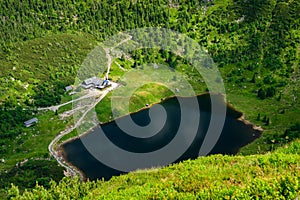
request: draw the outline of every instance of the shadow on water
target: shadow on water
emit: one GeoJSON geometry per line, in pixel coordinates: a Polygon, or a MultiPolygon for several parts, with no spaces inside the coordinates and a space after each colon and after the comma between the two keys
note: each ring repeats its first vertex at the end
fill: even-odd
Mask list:
{"type": "MultiPolygon", "coordinates": [[[[196,114],[195,110],[190,104],[190,97],[172,97],[159,104],[166,109],[167,117],[163,127],[157,134],[147,138],[138,138],[127,134],[120,129],[115,120],[106,124],[101,125],[101,128],[97,128],[88,134],[84,135],[82,139],[89,139],[92,141],[94,136],[98,134],[105,134],[109,141],[120,148],[130,152],[141,153],[153,152],[167,145],[173,140],[177,133],[181,120],[182,108],[190,114],[193,120],[193,114],[196,114]],[[179,106],[179,100],[184,103],[179,106]]],[[[229,105],[227,107],[225,122],[222,132],[216,144],[209,154],[236,154],[240,148],[250,143],[259,137],[262,133],[262,129],[251,124],[243,118],[243,113],[239,112],[229,105]]],[[[81,139],[77,139],[62,145],[64,158],[70,163],[75,166],[83,172],[86,178],[92,180],[102,178],[109,179],[113,176],[123,174],[124,172],[113,169],[98,161],[86,148],[81,139]]],[[[189,159],[194,159],[198,157],[200,148],[208,129],[211,118],[211,103],[209,94],[204,94],[197,97],[200,110],[200,122],[195,121],[194,124],[199,123],[197,133],[190,146],[184,152],[174,163],[189,159]]],[[[149,107],[136,113],[130,114],[116,120],[124,120],[131,117],[136,124],[142,126],[148,125],[151,121],[149,115],[149,107]]],[[[98,141],[92,145],[94,149],[104,149],[107,145],[98,141]]],[[[225,105],[226,104],[222,95],[218,95],[218,103],[225,105]]],[[[113,152],[109,152],[113,159],[118,160],[118,155],[113,152]]],[[[189,127],[185,127],[186,134],[188,134],[189,127]]]]}

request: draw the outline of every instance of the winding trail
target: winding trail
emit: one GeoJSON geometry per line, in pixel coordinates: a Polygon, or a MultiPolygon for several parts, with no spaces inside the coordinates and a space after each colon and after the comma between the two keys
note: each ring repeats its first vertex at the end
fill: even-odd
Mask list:
{"type": "Polygon", "coordinates": [[[51,110],[55,112],[57,110],[61,107],[74,102],[84,99],[99,95],[101,93],[97,90],[91,90],[88,92],[89,93],[77,99],[74,99],[70,101],[57,105],[48,107],[40,108],[38,108],[38,111],[49,110],[51,110]]]}
{"type": "Polygon", "coordinates": [[[78,170],[71,166],[67,164],[62,156],[56,151],[55,152],[55,148],[60,139],[71,132],[79,126],[84,119],[87,113],[97,105],[110,91],[119,87],[119,84],[115,83],[112,83],[111,87],[110,87],[103,91],[102,95],[98,98],[97,98],[93,104],[89,105],[88,109],[83,113],[81,117],[73,126],[69,127],[65,130],[59,133],[51,142],[48,147],[48,149],[50,153],[50,155],[56,159],[58,163],[66,169],[66,171],[65,175],[69,176],[73,176],[72,177],[78,174],[79,174],[82,180],[84,179],[84,177],[81,172],[78,171],[78,170]]]}
{"type": "MultiPolygon", "coordinates": [[[[86,105],[82,107],[76,108],[74,108],[68,112],[72,113],[85,107],[88,107],[77,122],[73,125],[62,131],[52,140],[48,147],[49,152],[51,156],[57,160],[58,164],[62,166],[66,169],[65,176],[70,176],[75,177],[73,176],[79,175],[82,181],[83,179],[84,181],[84,177],[82,173],[64,160],[63,156],[59,154],[57,150],[55,149],[57,145],[61,138],[68,134],[78,127],[81,124],[88,112],[94,108],[109,92],[115,89],[120,86],[119,84],[112,82],[110,87],[103,90],[101,92],[97,90],[91,92],[91,91],[87,94],[77,99],[74,99],[71,101],[58,105],[45,108],[39,108],[38,110],[42,111],[43,110],[50,110],[55,111],[59,109],[61,107],[68,104],[81,100],[88,98],[94,97],[96,98],[94,102],[90,105],[86,105]]],[[[113,60],[111,54],[114,48],[132,39],[132,36],[129,35],[128,38],[125,39],[121,41],[114,46],[109,48],[102,48],[105,50],[107,59],[108,59],[107,66],[106,78],[108,78],[111,66],[113,60]]]]}
{"type": "Polygon", "coordinates": [[[111,51],[118,46],[119,46],[124,43],[127,42],[132,39],[132,36],[130,35],[127,36],[129,37],[121,41],[114,46],[109,48],[104,48],[105,52],[106,52],[106,56],[108,60],[108,66],[107,70],[106,77],[108,77],[110,70],[110,69],[112,62],[112,57],[110,53],[111,53],[111,51]]]}

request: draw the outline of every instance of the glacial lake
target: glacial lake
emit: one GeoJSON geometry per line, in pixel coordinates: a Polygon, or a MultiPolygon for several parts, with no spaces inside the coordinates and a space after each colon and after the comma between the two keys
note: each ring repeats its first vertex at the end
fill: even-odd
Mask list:
{"type": "MultiPolygon", "coordinates": [[[[110,150],[109,146],[113,145],[128,152],[139,154],[156,151],[170,145],[178,133],[179,126],[182,126],[182,116],[184,112],[188,114],[183,130],[183,134],[190,135],[189,131],[194,131],[196,126],[195,136],[187,148],[171,163],[176,163],[188,159],[196,159],[199,155],[199,151],[206,135],[211,121],[212,112],[210,108],[211,102],[208,94],[204,94],[196,97],[173,97],[151,107],[159,106],[164,108],[166,113],[166,118],[161,129],[155,134],[149,137],[143,137],[143,134],[150,135],[142,131],[140,137],[135,137],[127,133],[119,127],[116,121],[109,122],[98,126],[94,130],[78,139],[75,139],[62,145],[63,155],[67,162],[74,166],[82,172],[86,178],[92,180],[105,178],[103,179],[107,180],[114,176],[126,173],[108,165],[92,153],[89,149],[93,149],[98,155],[105,154],[106,158],[111,158],[115,163],[124,159],[124,155],[119,155],[117,151],[110,150]],[[191,98],[196,98],[199,106],[198,111],[191,105],[191,98]],[[87,149],[87,140],[91,146],[87,149]],[[107,139],[103,140],[99,140],[100,136],[107,139]]],[[[261,135],[262,129],[256,127],[243,119],[243,114],[225,103],[225,101],[220,100],[219,104],[224,104],[227,109],[225,116],[224,114],[225,122],[221,134],[209,154],[237,154],[240,148],[252,142],[261,135]]],[[[146,126],[150,123],[155,124],[148,129],[156,129],[155,122],[161,127],[161,121],[150,119],[151,113],[150,108],[146,108],[138,112],[116,119],[121,122],[131,118],[136,124],[142,127],[146,126]]],[[[149,166],[149,160],[139,159],[140,164],[145,163],[146,168],[156,167],[160,166],[159,161],[149,166]]],[[[174,148],[174,152],[184,146],[190,138],[180,140],[174,148]]],[[[162,160],[161,166],[167,165],[162,160]]],[[[167,161],[169,155],[164,155],[167,161]]],[[[159,159],[165,159],[162,155],[159,159]]],[[[218,120],[213,122],[218,124],[218,120]]],[[[126,162],[122,161],[119,165],[126,162]]],[[[128,164],[132,161],[128,160],[128,164]]]]}

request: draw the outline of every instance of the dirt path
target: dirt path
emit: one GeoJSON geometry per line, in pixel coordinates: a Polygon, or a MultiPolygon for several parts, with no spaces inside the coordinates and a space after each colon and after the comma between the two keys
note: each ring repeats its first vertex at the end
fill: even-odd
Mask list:
{"type": "Polygon", "coordinates": [[[46,110],[51,110],[55,112],[57,110],[61,107],[74,102],[87,98],[88,98],[99,95],[100,94],[102,94],[98,91],[100,90],[88,90],[88,93],[85,95],[77,99],[74,99],[68,102],[67,102],[57,105],[49,107],[42,108],[38,108],[39,111],[46,110]]]}
{"type": "MultiPolygon", "coordinates": [[[[66,162],[65,161],[62,155],[58,155],[60,154],[54,149],[57,145],[61,138],[68,134],[78,127],[82,122],[89,111],[95,107],[109,92],[118,87],[119,87],[119,84],[112,82],[111,83],[111,87],[108,88],[101,91],[95,90],[90,91],[85,95],[77,99],[58,105],[45,108],[40,108],[37,110],[51,110],[55,111],[62,107],[62,106],[87,98],[100,96],[96,98],[93,104],[80,107],[67,111],[67,115],[68,117],[70,113],[73,113],[78,110],[88,107],[82,115],[81,117],[75,124],[61,132],[52,140],[48,147],[48,149],[50,153],[50,155],[56,159],[58,163],[66,169],[65,175],[67,176],[71,176],[80,175],[80,176],[83,181],[84,177],[83,174],[78,170],[73,167],[66,162]]],[[[115,47],[116,47],[132,39],[132,36],[128,36],[128,38],[124,39],[114,46],[109,48],[104,48],[106,54],[107,60],[108,58],[106,77],[108,78],[112,62],[112,58],[111,53],[115,47]]]]}
{"type": "Polygon", "coordinates": [[[65,175],[68,176],[74,176],[78,173],[83,181],[83,176],[80,172],[71,166],[66,163],[61,155],[60,156],[56,150],[55,152],[55,148],[60,139],[71,132],[79,126],[84,119],[87,113],[97,105],[108,93],[120,86],[116,83],[112,83],[111,87],[110,87],[103,91],[102,95],[96,99],[94,103],[90,105],[89,105],[88,109],[84,112],[80,119],[72,126],[61,132],[52,140],[48,147],[48,149],[50,153],[50,155],[56,159],[58,163],[66,169],[66,171],[65,175]]]}
{"type": "Polygon", "coordinates": [[[108,77],[110,70],[112,62],[112,60],[111,51],[118,46],[119,46],[124,43],[127,42],[132,39],[132,36],[129,35],[128,38],[125,39],[121,41],[114,46],[109,48],[104,48],[105,52],[106,52],[106,56],[108,60],[108,66],[107,70],[106,77],[108,77]]]}
{"type": "Polygon", "coordinates": [[[122,67],[119,63],[115,61],[115,64],[118,65],[119,69],[123,71],[128,71],[126,69],[122,67]]]}

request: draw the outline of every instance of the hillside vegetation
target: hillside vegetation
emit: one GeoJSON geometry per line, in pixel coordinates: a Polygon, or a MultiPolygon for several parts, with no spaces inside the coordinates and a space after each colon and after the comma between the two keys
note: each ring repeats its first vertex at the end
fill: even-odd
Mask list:
{"type": "Polygon", "coordinates": [[[300,142],[298,139],[287,147],[279,149],[277,151],[263,155],[241,156],[229,156],[215,155],[207,157],[202,157],[195,160],[189,160],[160,169],[143,170],[115,177],[108,181],[87,182],[83,183],[76,179],[65,178],[58,184],[53,181],[50,184],[50,188],[46,189],[42,186],[37,186],[31,192],[24,192],[21,196],[17,187],[12,187],[9,194],[12,199],[174,199],[239,199],[295,199],[300,197],[300,142]]]}
{"type": "MultiPolygon", "coordinates": [[[[131,195],[141,187],[138,177],[159,177],[152,182],[158,185],[143,185],[143,197],[158,198],[162,195],[197,195],[209,198],[229,195],[255,195],[281,195],[294,197],[299,190],[298,153],[283,155],[293,148],[299,149],[300,123],[300,80],[300,2],[296,0],[215,0],[211,1],[185,0],[138,0],[134,1],[122,0],[98,0],[78,1],[64,0],[60,1],[48,0],[44,1],[36,0],[29,1],[3,0],[0,4],[0,157],[0,177],[1,182],[0,199],[5,198],[11,182],[17,185],[21,193],[27,188],[32,188],[36,181],[49,190],[39,187],[33,192],[40,195],[64,195],[96,195],[121,194],[131,195]],[[161,27],[171,29],[187,35],[196,41],[207,50],[219,68],[225,85],[227,101],[245,114],[247,119],[265,130],[261,138],[243,148],[237,157],[215,156],[189,161],[160,170],[150,172],[134,173],[111,180],[111,182],[85,183],[81,185],[78,180],[65,179],[58,185],[47,181],[51,179],[59,181],[63,175],[63,171],[48,154],[48,144],[61,131],[73,123],[71,118],[61,120],[58,115],[69,108],[69,104],[56,112],[40,112],[36,108],[59,104],[72,98],[63,90],[65,86],[73,84],[78,70],[87,54],[99,43],[120,32],[142,27],[161,27]],[[203,176],[205,181],[195,179],[197,187],[190,178],[186,185],[180,184],[181,174],[173,179],[172,170],[185,174],[203,176]],[[202,162],[215,162],[219,160],[227,164],[219,164],[220,168],[213,169],[212,165],[208,175],[199,171],[202,162]],[[36,115],[40,119],[37,126],[24,128],[22,123],[36,115]],[[224,174],[224,179],[212,180],[218,172],[212,170],[221,170],[224,174]],[[245,177],[248,173],[251,181],[238,179],[232,183],[230,177],[245,177]],[[228,188],[213,196],[216,189],[228,183],[228,188]],[[257,160],[265,160],[267,171],[259,172],[265,169],[257,160]],[[69,184],[73,185],[76,190],[62,190],[69,184]],[[288,145],[287,151],[276,149],[288,145]],[[199,192],[199,186],[206,188],[203,193],[199,192]],[[46,173],[40,173],[44,165],[46,173]],[[284,169],[287,173],[278,174],[284,169]],[[256,166],[259,173],[255,174],[256,166]],[[100,192],[101,187],[107,188],[100,192]],[[192,187],[198,188],[197,193],[192,187]],[[160,180],[160,173],[164,174],[160,180]],[[213,185],[212,190],[207,187],[213,185]],[[237,193],[232,192],[237,188],[237,193]]],[[[197,94],[208,91],[200,75],[183,59],[171,52],[154,49],[139,49],[127,55],[113,60],[110,78],[114,81],[124,84],[119,78],[127,71],[147,63],[166,64],[180,72],[190,82],[197,94]]],[[[148,84],[136,91],[131,100],[130,111],[136,111],[148,104],[159,102],[163,98],[173,95],[165,86],[148,84]]],[[[96,106],[98,118],[103,122],[111,121],[110,94],[96,106]]],[[[15,196],[17,191],[13,189],[10,194],[15,196]]],[[[75,130],[70,136],[77,135],[75,130]]]]}

